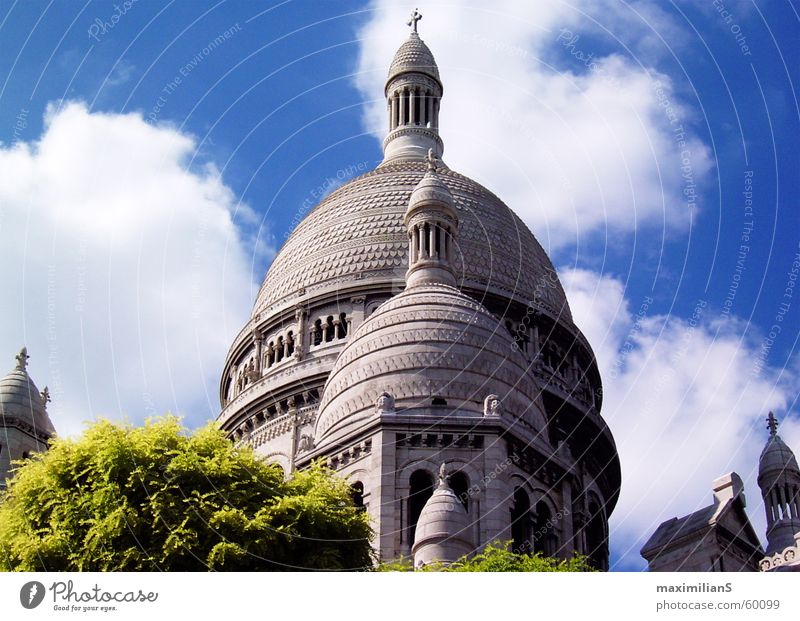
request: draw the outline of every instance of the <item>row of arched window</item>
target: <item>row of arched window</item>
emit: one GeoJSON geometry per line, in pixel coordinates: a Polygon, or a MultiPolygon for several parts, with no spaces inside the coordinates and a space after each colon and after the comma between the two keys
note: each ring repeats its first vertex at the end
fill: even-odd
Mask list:
{"type": "Polygon", "coordinates": [[[774,486],[769,492],[769,515],[771,519],[771,523],[783,519],[797,519],[800,515],[800,492],[797,486],[790,487],[787,483],[782,486],[778,485],[774,486]]]}
{"type": "Polygon", "coordinates": [[[439,107],[439,99],[432,91],[418,87],[402,88],[392,94],[388,103],[391,131],[400,126],[413,125],[428,127],[437,127],[439,107]]]}
{"type": "Polygon", "coordinates": [[[295,350],[295,339],[294,332],[290,330],[285,336],[279,336],[274,341],[270,341],[266,346],[266,350],[263,355],[263,368],[269,368],[281,361],[292,356],[295,350]]]}
{"type": "Polygon", "coordinates": [[[332,341],[346,338],[348,331],[348,321],[346,313],[342,312],[338,316],[330,315],[324,319],[320,318],[315,321],[310,330],[311,336],[311,345],[316,346],[332,341]]]}
{"type": "Polygon", "coordinates": [[[412,226],[408,233],[411,251],[410,263],[414,264],[421,259],[433,259],[450,260],[452,252],[452,238],[450,232],[438,224],[428,222],[412,226]]]}

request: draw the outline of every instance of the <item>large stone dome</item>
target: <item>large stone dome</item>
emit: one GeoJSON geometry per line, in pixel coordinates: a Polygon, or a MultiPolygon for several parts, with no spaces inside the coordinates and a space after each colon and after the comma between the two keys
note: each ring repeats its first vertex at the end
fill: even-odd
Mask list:
{"type": "MultiPolygon", "coordinates": [[[[259,315],[302,294],[337,284],[345,288],[373,278],[394,282],[402,289],[408,261],[408,241],[403,219],[412,191],[426,173],[424,161],[402,160],[389,162],[341,187],[320,203],[296,228],[273,261],[256,300],[253,315],[259,315]]],[[[460,222],[455,267],[460,287],[479,300],[489,293],[542,309],[571,327],[571,316],[564,293],[550,260],[527,226],[496,196],[478,183],[449,169],[441,168],[439,174],[453,195],[460,222]]]]}
{"type": "Polygon", "coordinates": [[[503,411],[523,420],[536,432],[544,431],[545,417],[540,404],[541,397],[523,356],[511,346],[511,341],[498,322],[485,308],[453,287],[439,283],[412,287],[384,303],[356,332],[340,354],[328,378],[320,404],[315,433],[318,445],[328,444],[378,414],[376,404],[383,392],[391,393],[397,410],[427,412],[438,403],[455,413],[483,415],[485,399],[491,394],[497,397],[503,411]]]}

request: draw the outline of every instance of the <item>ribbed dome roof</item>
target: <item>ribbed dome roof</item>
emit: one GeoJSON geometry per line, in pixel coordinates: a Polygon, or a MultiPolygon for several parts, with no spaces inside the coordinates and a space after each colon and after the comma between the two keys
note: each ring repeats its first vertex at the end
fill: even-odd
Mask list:
{"type": "Polygon", "coordinates": [[[317,444],[331,443],[376,415],[375,403],[383,392],[389,392],[395,399],[397,410],[413,411],[432,407],[434,397],[448,405],[442,415],[452,412],[483,414],[483,400],[490,394],[498,395],[503,410],[523,418],[538,430],[544,429],[544,416],[538,391],[527,369],[527,363],[521,354],[513,348],[511,336],[485,308],[453,287],[439,284],[413,286],[382,304],[356,331],[339,356],[329,376],[321,399],[315,433],[317,444]]]}
{"type": "Polygon", "coordinates": [[[49,436],[55,433],[54,428],[46,411],[45,404],[38,389],[22,364],[18,364],[17,367],[0,380],[0,415],[4,419],[17,418],[31,425],[36,432],[49,436]]]}
{"type": "Polygon", "coordinates": [[[411,194],[407,211],[412,212],[416,206],[422,203],[428,204],[435,203],[447,206],[452,205],[453,201],[453,196],[447,187],[435,171],[429,170],[425,174],[420,182],[415,188],[411,194]]]}
{"type": "Polygon", "coordinates": [[[416,72],[425,74],[433,78],[441,83],[438,68],[432,52],[424,42],[420,38],[416,32],[411,32],[409,39],[399,47],[390,66],[387,83],[393,78],[403,73],[410,72],[416,72]]]}
{"type": "MultiPolygon", "coordinates": [[[[323,200],[295,229],[276,256],[262,285],[253,310],[254,315],[262,314],[274,305],[290,302],[304,291],[309,293],[332,284],[353,285],[375,279],[403,287],[408,261],[408,239],[403,220],[411,193],[427,172],[425,161],[404,160],[385,164],[343,186],[323,200]]],[[[569,308],[562,288],[546,253],[525,224],[497,197],[478,183],[447,168],[441,167],[436,172],[453,195],[460,222],[454,267],[461,289],[465,288],[479,299],[487,291],[528,304],[533,303],[546,309],[562,321],[571,324],[569,308]]]]}
{"type": "Polygon", "coordinates": [[[779,473],[786,470],[799,470],[797,460],[793,452],[777,434],[771,435],[761,454],[759,461],[759,476],[772,473],[779,473]]]}

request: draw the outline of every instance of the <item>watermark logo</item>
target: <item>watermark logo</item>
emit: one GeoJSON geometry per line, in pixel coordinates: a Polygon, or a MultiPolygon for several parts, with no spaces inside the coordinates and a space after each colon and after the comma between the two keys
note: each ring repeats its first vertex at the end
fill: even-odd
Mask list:
{"type": "Polygon", "coordinates": [[[23,585],[20,591],[20,602],[23,607],[27,609],[34,609],[42,603],[45,595],[45,587],[41,582],[35,581],[30,581],[23,585]]]}

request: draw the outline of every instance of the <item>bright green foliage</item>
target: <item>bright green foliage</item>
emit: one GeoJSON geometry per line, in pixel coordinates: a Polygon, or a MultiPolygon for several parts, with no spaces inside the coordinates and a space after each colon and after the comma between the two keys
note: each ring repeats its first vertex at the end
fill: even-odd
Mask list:
{"type": "MultiPolygon", "coordinates": [[[[450,572],[583,572],[594,571],[584,556],[577,555],[567,560],[545,557],[539,553],[533,554],[515,553],[510,550],[510,541],[503,544],[491,543],[480,553],[470,557],[463,557],[449,566],[438,564],[432,564],[422,567],[421,571],[450,572]]],[[[382,564],[376,569],[380,571],[413,571],[413,565],[411,559],[403,558],[397,561],[382,564]]]]}
{"type": "Polygon", "coordinates": [[[372,535],[366,514],[354,507],[348,484],[318,464],[285,482],[281,468],[261,462],[250,449],[236,449],[212,424],[189,435],[176,417],[165,417],[134,427],[102,421],[92,425],[79,440],[57,439],[49,451],[31,458],[17,469],[0,508],[0,569],[25,571],[54,570],[104,571],[169,570],[246,570],[355,569],[371,567],[373,559],[369,541],[372,535]]]}

